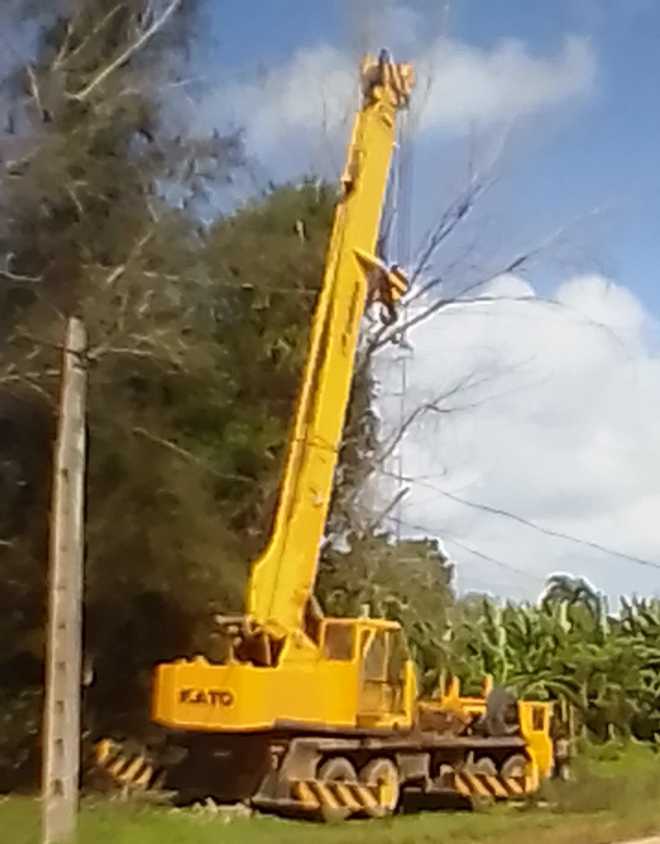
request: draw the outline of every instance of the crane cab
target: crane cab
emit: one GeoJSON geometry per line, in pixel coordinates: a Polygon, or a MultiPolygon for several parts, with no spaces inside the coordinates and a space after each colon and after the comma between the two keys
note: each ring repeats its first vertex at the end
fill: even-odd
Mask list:
{"type": "Polygon", "coordinates": [[[379,619],[357,619],[327,618],[321,622],[321,659],[330,664],[343,661],[351,664],[356,681],[357,701],[356,710],[356,726],[364,728],[409,728],[413,719],[412,713],[417,694],[415,670],[409,654],[403,631],[398,623],[379,619]]]}

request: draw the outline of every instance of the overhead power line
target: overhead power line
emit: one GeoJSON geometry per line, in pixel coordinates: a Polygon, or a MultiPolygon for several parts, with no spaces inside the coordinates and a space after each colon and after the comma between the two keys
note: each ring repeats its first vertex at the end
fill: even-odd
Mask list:
{"type": "Polygon", "coordinates": [[[393,518],[393,521],[398,521],[402,527],[406,527],[410,529],[441,537],[443,542],[454,545],[483,560],[493,564],[502,569],[530,579],[543,584],[545,583],[545,579],[539,576],[518,568],[502,560],[486,554],[456,538],[442,530],[433,529],[427,526],[393,518]]]}
{"type": "MultiPolygon", "coordinates": [[[[479,502],[475,502],[444,490],[435,485],[409,477],[404,480],[410,484],[421,486],[434,491],[446,498],[462,505],[511,520],[545,535],[564,540],[612,556],[627,560],[641,566],[660,570],[660,562],[650,560],[605,546],[594,541],[581,538],[544,526],[506,510],[479,502]]],[[[430,530],[429,528],[416,526],[418,530],[430,530]]]]}
{"type": "Polygon", "coordinates": [[[546,580],[542,577],[516,567],[490,555],[486,554],[471,546],[453,537],[443,537],[448,544],[453,544],[461,548],[467,552],[487,562],[492,563],[499,567],[514,573],[525,577],[538,583],[545,584],[546,580]]]}

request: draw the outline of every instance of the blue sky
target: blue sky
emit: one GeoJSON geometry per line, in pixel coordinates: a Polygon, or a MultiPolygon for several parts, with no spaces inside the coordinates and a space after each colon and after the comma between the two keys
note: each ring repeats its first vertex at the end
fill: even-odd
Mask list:
{"type": "MultiPolygon", "coordinates": [[[[552,2],[504,0],[452,0],[446,15],[441,0],[412,0],[404,6],[419,15],[423,28],[421,41],[437,35],[444,29],[448,37],[489,50],[502,39],[517,38],[534,54],[545,57],[558,51],[567,33],[588,37],[597,62],[596,82],[590,96],[538,120],[533,130],[521,131],[515,141],[515,166],[509,166],[493,200],[507,242],[525,245],[539,235],[604,205],[604,209],[595,219],[577,223],[570,235],[583,259],[598,263],[602,270],[631,286],[649,307],[660,310],[660,294],[655,279],[660,259],[660,241],[655,235],[660,209],[660,167],[657,163],[657,141],[660,134],[660,109],[654,107],[660,65],[656,48],[660,45],[660,4],[635,0],[558,0],[552,2]]],[[[260,68],[275,68],[287,62],[295,51],[327,43],[354,53],[358,48],[357,14],[346,0],[304,5],[296,0],[260,0],[247,15],[245,3],[235,0],[213,1],[207,14],[209,41],[207,61],[219,62],[219,82],[235,75],[254,76],[260,68]]],[[[437,147],[422,141],[416,153],[426,167],[443,168],[437,147]]],[[[416,224],[420,229],[426,221],[430,199],[415,184],[416,224]]],[[[552,268],[543,268],[538,283],[552,277],[552,268]]],[[[352,4],[365,10],[377,8],[375,3],[352,4]]],[[[397,32],[390,31],[392,46],[397,47],[397,32]]],[[[300,80],[303,97],[305,80],[300,80]]]]}
{"type": "MultiPolygon", "coordinates": [[[[312,169],[334,177],[342,163],[359,55],[365,45],[390,47],[398,59],[412,59],[424,80],[434,80],[422,110],[417,107],[412,172],[413,241],[464,188],[471,160],[479,170],[493,160],[494,186],[437,260],[436,269],[445,272],[467,242],[476,246],[455,271],[455,284],[505,266],[507,260],[561,232],[522,275],[496,279],[483,289],[499,299],[495,304],[447,310],[412,333],[413,354],[408,362],[408,409],[468,380],[460,402],[438,420],[424,419],[407,434],[402,447],[403,471],[414,480],[401,515],[413,531],[441,536],[457,564],[459,587],[521,598],[535,597],[549,574],[561,570],[587,577],[614,599],[621,593],[658,594],[660,559],[660,442],[656,423],[660,410],[660,292],[655,280],[660,260],[660,167],[657,162],[660,119],[656,90],[660,76],[660,4],[651,0],[392,0],[303,4],[296,0],[262,0],[248,8],[244,2],[208,0],[204,40],[195,57],[210,89],[192,119],[193,132],[221,125],[243,126],[257,181],[293,179],[312,169]],[[446,497],[447,493],[514,513],[544,527],[636,557],[637,561],[558,539],[446,497]],[[536,302],[513,305],[512,295],[559,299],[565,309],[549,309],[536,302]]],[[[398,388],[398,368],[386,353],[382,370],[384,436],[400,423],[400,401],[387,399],[398,388]]]]}

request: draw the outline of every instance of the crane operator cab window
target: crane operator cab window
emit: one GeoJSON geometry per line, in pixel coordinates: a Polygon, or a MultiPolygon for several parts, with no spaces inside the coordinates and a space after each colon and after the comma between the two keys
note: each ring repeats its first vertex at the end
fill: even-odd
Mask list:
{"type": "Polygon", "coordinates": [[[548,732],[548,712],[546,707],[540,706],[535,706],[532,711],[532,730],[536,732],[548,732]]]}
{"type": "Polygon", "coordinates": [[[378,631],[370,637],[368,632],[363,633],[363,648],[365,648],[363,665],[365,679],[369,682],[385,682],[387,675],[387,644],[385,632],[378,631]]]}
{"type": "Polygon", "coordinates": [[[323,643],[323,655],[326,659],[331,660],[350,661],[353,657],[355,637],[355,627],[351,624],[333,622],[329,622],[325,624],[323,643]]]}
{"type": "Polygon", "coordinates": [[[405,666],[407,659],[407,650],[402,630],[378,630],[374,631],[363,631],[360,644],[360,649],[362,660],[362,696],[363,709],[372,711],[395,712],[399,711],[403,705],[403,697],[405,666]]]}

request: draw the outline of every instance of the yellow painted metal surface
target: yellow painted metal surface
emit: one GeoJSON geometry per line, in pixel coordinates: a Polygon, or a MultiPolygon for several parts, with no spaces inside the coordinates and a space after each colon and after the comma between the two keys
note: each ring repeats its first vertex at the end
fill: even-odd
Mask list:
{"type": "Polygon", "coordinates": [[[215,665],[199,660],[164,666],[157,678],[157,698],[160,703],[156,716],[157,720],[189,729],[234,732],[270,729],[279,721],[294,721],[298,724],[348,726],[354,725],[357,696],[357,673],[354,663],[333,663],[326,660],[294,664],[285,662],[276,668],[255,666],[246,664],[215,665]]]}
{"type": "MultiPolygon", "coordinates": [[[[266,627],[287,632],[301,628],[305,606],[313,589],[321,541],[323,537],[352,378],[360,325],[367,298],[367,268],[362,257],[375,251],[396,132],[396,113],[405,103],[412,84],[412,71],[408,65],[384,65],[383,85],[376,85],[355,118],[343,180],[345,192],[336,210],[322,289],[311,329],[311,339],[271,539],[263,555],[253,565],[247,599],[247,613],[266,627]]],[[[363,86],[378,74],[379,62],[367,59],[362,68],[363,86]]]]}
{"type": "Polygon", "coordinates": [[[212,664],[203,658],[160,665],[156,669],[152,717],[160,724],[191,730],[237,733],[270,729],[279,723],[340,728],[362,726],[385,728],[410,727],[417,692],[414,668],[408,660],[402,663],[398,677],[389,677],[376,666],[371,676],[368,649],[376,636],[402,635],[398,624],[384,620],[362,619],[358,620],[326,618],[322,621],[321,647],[311,659],[308,650],[301,650],[302,658],[298,659],[295,649],[287,650],[277,667],[262,667],[236,661],[223,665],[212,664]],[[350,634],[350,648],[336,658],[328,651],[326,630],[344,627],[350,634]],[[378,696],[370,694],[374,688],[378,690],[378,696]]]}
{"type": "Polygon", "coordinates": [[[527,743],[527,752],[532,764],[532,774],[543,780],[551,775],[554,763],[554,749],[550,731],[550,721],[553,709],[552,702],[520,701],[518,705],[521,734],[527,743]]]}
{"type": "Polygon", "coordinates": [[[355,119],[343,180],[344,194],[337,207],[318,304],[312,324],[310,342],[271,539],[263,555],[253,564],[246,600],[248,628],[265,633],[268,652],[283,646],[274,663],[261,666],[246,660],[215,666],[201,659],[157,666],[153,702],[153,717],[159,723],[180,728],[231,731],[267,729],[279,721],[336,726],[411,724],[415,690],[414,674],[411,664],[402,663],[398,680],[385,675],[372,681],[362,675],[362,662],[375,638],[371,661],[379,643],[389,642],[389,631],[401,628],[381,621],[349,620],[343,623],[355,631],[354,646],[349,658],[335,659],[304,634],[304,612],[313,592],[319,553],[325,527],[352,379],[360,324],[369,297],[395,302],[404,290],[405,280],[398,268],[388,269],[374,257],[396,133],[396,113],[406,103],[414,80],[409,65],[394,65],[383,55],[377,60],[367,58],[362,67],[363,104],[355,119]]]}

